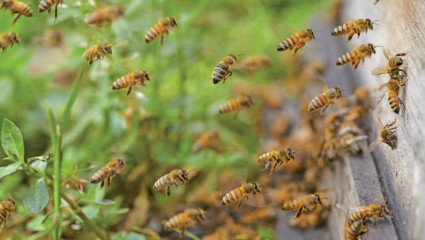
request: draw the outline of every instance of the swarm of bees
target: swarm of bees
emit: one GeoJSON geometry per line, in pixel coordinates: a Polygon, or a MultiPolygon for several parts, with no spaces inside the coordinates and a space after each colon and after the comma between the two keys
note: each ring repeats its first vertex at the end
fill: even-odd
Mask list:
{"type": "MultiPolygon", "coordinates": [[[[302,228],[324,224],[329,200],[326,191],[315,192],[317,188],[317,179],[323,170],[323,160],[332,161],[340,159],[342,153],[359,154],[363,152],[361,141],[367,138],[356,124],[371,108],[369,101],[369,89],[359,87],[355,92],[352,101],[347,100],[348,104],[340,111],[328,114],[321,133],[312,126],[306,138],[318,137],[322,132],[317,156],[312,153],[305,153],[295,161],[295,149],[285,148],[264,152],[256,162],[264,166],[263,170],[270,170],[268,175],[272,174],[284,163],[289,172],[304,171],[304,182],[290,182],[278,192],[277,196],[282,200],[282,211],[296,211],[295,217],[289,222],[291,226],[302,228]],[[311,162],[317,157],[317,163],[311,162]]],[[[403,103],[399,97],[402,88],[407,82],[407,73],[403,66],[405,53],[398,53],[391,57],[387,50],[382,50],[388,63],[375,69],[371,74],[376,75],[388,74],[390,78],[388,82],[380,86],[379,90],[385,90],[391,110],[398,114],[403,103]]],[[[229,53],[215,66],[211,77],[214,84],[225,81],[233,74],[232,69],[236,67],[252,76],[256,71],[269,67],[273,61],[266,56],[250,56],[237,65],[238,56],[229,53]]],[[[367,223],[384,217],[390,213],[386,205],[372,204],[361,207],[350,215],[347,210],[344,235],[346,239],[356,239],[368,232],[367,223]]],[[[164,224],[166,230],[178,229],[181,239],[187,227],[206,220],[206,212],[200,208],[191,208],[168,219],[164,224]]],[[[235,205],[236,212],[249,197],[262,193],[263,185],[255,182],[245,184],[226,193],[221,200],[221,206],[235,205]]],[[[107,180],[107,190],[111,188],[111,179],[124,171],[125,163],[123,159],[119,158],[109,162],[90,177],[90,183],[99,184],[101,189],[107,180]]],[[[166,196],[170,197],[172,185],[178,188],[179,184],[189,182],[189,174],[194,170],[175,169],[159,178],[153,185],[153,190],[165,190],[166,196]]],[[[334,103],[343,98],[342,89],[337,87],[327,89],[310,100],[307,109],[310,113],[322,109],[321,116],[330,105],[333,109],[334,103]]],[[[339,57],[336,62],[338,66],[350,63],[356,71],[359,64],[376,53],[374,44],[369,43],[361,45],[339,57]]],[[[350,42],[355,34],[359,37],[363,33],[373,29],[375,22],[367,18],[347,23],[337,27],[331,32],[332,36],[348,35],[346,42],[350,42]]],[[[126,95],[131,93],[133,85],[146,86],[145,81],[150,81],[150,74],[145,70],[138,70],[120,77],[112,83],[112,90],[128,89],[126,95]]],[[[85,19],[85,24],[99,26],[124,16],[124,9],[120,6],[110,6],[90,13],[85,19]]],[[[295,48],[294,55],[309,42],[315,39],[315,30],[305,29],[297,32],[280,43],[277,48],[277,52],[295,48]]],[[[152,26],[144,36],[146,44],[161,36],[160,45],[162,47],[165,36],[178,25],[175,17],[167,17],[152,26]]],[[[397,141],[395,121],[384,125],[377,116],[376,121],[380,131],[379,135],[380,139],[372,142],[369,149],[373,151],[380,143],[385,143],[395,150],[397,141]]],[[[219,107],[219,114],[234,113],[233,122],[238,113],[254,105],[254,98],[248,94],[228,101],[219,107]]],[[[116,44],[102,42],[88,48],[83,54],[83,58],[90,65],[96,60],[101,60],[112,53],[112,46],[116,44]]],[[[2,0],[1,8],[17,15],[11,24],[14,25],[20,16],[32,17],[32,10],[24,3],[14,0],[2,0]]],[[[196,153],[204,149],[214,149],[218,143],[219,131],[208,131],[201,135],[192,146],[192,151],[196,153]]],[[[10,198],[0,203],[0,225],[3,226],[7,218],[15,208],[15,201],[10,198]]],[[[11,32],[0,35],[0,47],[3,51],[19,42],[19,34],[11,32]]],[[[57,6],[63,4],[63,0],[42,0],[39,5],[39,12],[49,12],[55,4],[55,22],[57,18],[57,6]]],[[[63,43],[61,32],[52,32],[47,38],[55,39],[50,45],[57,46],[63,43]]],[[[72,181],[81,192],[87,182],[76,177],[72,181]]],[[[272,215],[268,209],[262,209],[262,215],[267,216],[272,215]]],[[[314,73],[324,67],[320,65],[314,68],[314,73]]],[[[383,99],[385,92],[378,101],[383,99]]]]}

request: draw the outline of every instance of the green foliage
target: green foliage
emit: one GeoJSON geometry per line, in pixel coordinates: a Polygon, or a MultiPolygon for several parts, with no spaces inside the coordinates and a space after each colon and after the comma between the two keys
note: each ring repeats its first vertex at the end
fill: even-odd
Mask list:
{"type": "Polygon", "coordinates": [[[262,227],[258,227],[257,231],[260,237],[260,240],[272,240],[276,239],[274,232],[274,231],[268,228],[262,227]]]}
{"type": "Polygon", "coordinates": [[[3,119],[2,129],[1,134],[1,140],[3,149],[6,154],[10,160],[15,161],[20,161],[22,164],[24,161],[24,149],[23,138],[21,133],[19,129],[14,123],[7,119],[3,119]]]}
{"type": "Polygon", "coordinates": [[[49,200],[49,195],[46,186],[44,178],[41,178],[32,184],[30,188],[24,201],[23,202],[25,207],[31,211],[32,213],[37,214],[39,213],[44,209],[47,204],[49,200]]]}
{"type": "Polygon", "coordinates": [[[22,164],[21,162],[17,162],[6,166],[7,167],[0,167],[0,179],[15,172],[20,169],[20,168],[22,164]]]}

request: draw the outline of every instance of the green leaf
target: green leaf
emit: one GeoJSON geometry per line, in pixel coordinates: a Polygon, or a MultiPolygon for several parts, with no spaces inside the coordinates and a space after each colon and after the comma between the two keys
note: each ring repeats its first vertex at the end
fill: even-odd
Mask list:
{"type": "Polygon", "coordinates": [[[184,235],[188,236],[190,239],[195,240],[201,240],[201,239],[197,237],[197,236],[193,234],[188,231],[185,231],[184,235]]]}
{"type": "Polygon", "coordinates": [[[276,239],[273,230],[272,230],[268,228],[263,227],[259,227],[258,226],[257,231],[260,236],[260,239],[263,240],[274,240],[276,239]]]}
{"type": "Polygon", "coordinates": [[[0,179],[15,172],[15,171],[20,170],[20,166],[23,164],[20,162],[15,162],[17,163],[13,163],[5,167],[0,167],[0,179]]]}
{"type": "Polygon", "coordinates": [[[98,200],[99,201],[93,200],[89,200],[83,199],[78,202],[82,203],[81,202],[87,203],[91,203],[99,205],[113,205],[116,203],[113,201],[108,199],[98,200]]]}
{"type": "Polygon", "coordinates": [[[26,197],[25,196],[24,204],[32,213],[37,214],[41,212],[47,204],[49,199],[49,195],[46,186],[44,178],[41,178],[32,184],[26,197]]]}
{"type": "Polygon", "coordinates": [[[39,160],[38,160],[31,162],[31,166],[36,172],[40,173],[44,173],[45,169],[47,165],[47,162],[39,160]]]}
{"type": "Polygon", "coordinates": [[[80,86],[80,79],[83,73],[83,70],[81,70],[77,79],[74,83],[66,105],[62,118],[62,120],[60,128],[61,132],[63,132],[69,120],[72,108],[75,102],[77,96],[79,92],[80,86]]]}
{"type": "Polygon", "coordinates": [[[3,120],[1,135],[1,140],[3,149],[7,156],[11,159],[15,161],[19,161],[24,162],[24,147],[23,138],[21,132],[17,126],[11,121],[7,119],[3,120]]]}

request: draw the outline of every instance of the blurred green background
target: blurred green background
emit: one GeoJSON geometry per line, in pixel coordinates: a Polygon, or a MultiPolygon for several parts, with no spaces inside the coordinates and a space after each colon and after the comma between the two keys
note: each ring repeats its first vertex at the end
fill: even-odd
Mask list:
{"type": "MultiPolygon", "coordinates": [[[[221,104],[235,97],[232,93],[233,85],[239,81],[248,79],[251,84],[271,83],[278,79],[283,79],[291,73],[293,66],[285,64],[293,54],[276,52],[277,45],[296,31],[307,28],[309,19],[318,13],[327,11],[330,4],[327,0],[254,0],[238,1],[216,0],[144,0],[122,1],[64,1],[64,7],[58,7],[58,20],[54,24],[54,11],[48,15],[38,13],[38,1],[24,1],[33,9],[33,18],[21,17],[14,27],[10,25],[14,16],[4,10],[0,11],[0,33],[15,32],[21,35],[21,42],[0,55],[0,119],[8,118],[20,128],[24,137],[26,158],[48,154],[52,149],[46,108],[52,107],[57,119],[61,116],[71,88],[70,84],[54,84],[50,78],[61,69],[70,69],[76,72],[88,63],[82,59],[90,35],[94,32],[91,45],[101,42],[120,43],[113,47],[113,54],[102,61],[94,63],[82,76],[80,90],[68,126],[63,133],[63,181],[72,178],[76,165],[80,171],[76,175],[80,178],[88,180],[95,171],[114,157],[123,156],[127,163],[126,170],[112,181],[112,191],[99,190],[97,185],[88,185],[84,193],[69,189],[68,193],[77,199],[98,200],[105,198],[115,200],[113,205],[84,205],[83,210],[95,223],[111,231],[111,235],[117,239],[130,237],[124,233],[119,233],[125,218],[122,214],[133,209],[135,201],[145,187],[145,201],[149,202],[149,212],[161,212],[170,217],[176,212],[172,203],[184,202],[184,186],[177,191],[173,187],[172,198],[166,198],[162,192],[151,192],[154,181],[174,168],[189,166],[199,169],[198,183],[202,179],[214,179],[224,171],[237,176],[249,176],[248,180],[257,179],[250,169],[258,168],[253,160],[258,155],[261,133],[252,126],[259,117],[260,111],[252,109],[240,114],[234,123],[231,115],[218,115],[218,109],[221,104]],[[225,84],[212,85],[211,74],[219,59],[230,53],[244,54],[240,59],[250,55],[266,55],[275,63],[268,69],[248,78],[246,74],[236,69],[225,84]],[[105,5],[121,5],[125,10],[125,16],[96,30],[84,23],[85,15],[105,5]],[[136,70],[148,70],[151,74],[151,80],[146,87],[135,86],[129,96],[125,98],[125,90],[111,91],[113,80],[136,70]],[[147,45],[144,41],[144,33],[162,17],[175,16],[180,25],[165,36],[164,46],[159,49],[159,38],[147,45]],[[218,130],[220,134],[220,143],[223,147],[219,153],[207,150],[192,154],[192,145],[197,136],[208,130],[218,130]],[[60,47],[50,48],[43,45],[43,32],[48,29],[62,30],[65,43],[60,47]],[[126,121],[133,124],[126,129],[124,125],[126,121]],[[132,110],[131,114],[122,114],[127,109],[132,110]]],[[[22,202],[31,184],[36,180],[21,172],[17,172],[0,180],[0,199],[6,199],[9,194],[17,201],[17,209],[13,216],[13,222],[32,216],[14,228],[8,239],[19,239],[47,229],[49,221],[41,222],[52,207],[51,203],[38,216],[32,215],[22,207],[22,202]]],[[[74,215],[64,211],[63,238],[74,238],[66,235],[66,227],[72,222],[78,222],[74,215]]],[[[84,231],[78,233],[75,239],[83,239],[91,234],[84,231]]],[[[209,181],[210,192],[215,190],[217,181],[209,181]]],[[[52,164],[48,163],[47,174],[52,175],[52,164]]],[[[188,184],[187,188],[196,188],[197,184],[188,184]]],[[[8,165],[8,161],[1,161],[1,166],[8,165]]],[[[6,155],[0,151],[0,158],[6,155]]]]}

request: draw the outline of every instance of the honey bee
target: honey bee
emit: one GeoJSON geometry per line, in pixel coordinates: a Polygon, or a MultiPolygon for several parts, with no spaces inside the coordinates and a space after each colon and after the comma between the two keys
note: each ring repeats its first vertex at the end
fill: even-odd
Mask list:
{"type": "Polygon", "coordinates": [[[173,17],[168,17],[170,18],[161,19],[159,22],[149,29],[145,35],[145,42],[148,43],[152,41],[160,35],[161,35],[161,38],[160,45],[162,48],[163,42],[164,34],[168,34],[169,31],[176,26],[177,26],[177,22],[175,18],[173,17]]]}
{"type": "Polygon", "coordinates": [[[232,190],[223,196],[222,200],[222,204],[223,206],[230,205],[236,203],[237,203],[235,210],[237,211],[244,200],[248,199],[249,196],[254,195],[258,193],[261,193],[260,185],[256,183],[247,183],[243,185],[242,186],[232,190]]]}
{"type": "Polygon", "coordinates": [[[176,228],[180,230],[180,234],[179,239],[182,239],[184,234],[185,228],[189,226],[200,222],[206,219],[205,213],[203,209],[197,208],[199,209],[189,209],[185,211],[182,213],[178,214],[167,220],[164,224],[166,230],[171,230],[176,228]]]}
{"type": "Polygon", "coordinates": [[[124,16],[124,10],[122,7],[118,6],[108,6],[108,7],[95,11],[89,14],[85,19],[85,23],[88,25],[93,25],[100,26],[104,23],[109,23],[123,16],[124,16]]]}
{"type": "Polygon", "coordinates": [[[327,197],[326,193],[320,192],[312,194],[311,194],[295,199],[284,202],[283,207],[282,205],[282,210],[286,211],[290,211],[297,210],[297,214],[296,214],[295,218],[297,218],[303,213],[309,213],[318,210],[318,207],[322,206],[322,199],[327,199],[327,197]]]}
{"type": "Polygon", "coordinates": [[[401,68],[404,62],[402,57],[406,55],[406,53],[399,53],[390,58],[389,55],[391,54],[384,49],[382,50],[383,52],[385,57],[388,61],[387,65],[382,66],[375,68],[372,72],[373,75],[389,74],[391,76],[389,77],[397,77],[397,78],[408,75],[407,74],[407,72],[403,69],[401,68]],[[402,71],[403,75],[398,74],[402,71]]]}
{"type": "Polygon", "coordinates": [[[286,39],[279,44],[277,48],[277,51],[284,51],[288,49],[291,50],[296,46],[295,51],[293,55],[294,56],[298,50],[302,48],[305,44],[313,39],[315,39],[315,35],[313,30],[311,29],[307,29],[305,30],[299,31],[294,35],[286,39]]]}
{"type": "Polygon", "coordinates": [[[218,140],[219,135],[218,131],[208,131],[204,133],[203,133],[200,138],[196,140],[192,147],[192,151],[195,152],[199,152],[200,150],[208,148],[213,147],[218,140]]]}
{"type": "Polygon", "coordinates": [[[0,232],[1,230],[1,229],[6,222],[7,221],[7,217],[15,210],[15,205],[16,205],[15,201],[11,198],[8,198],[8,199],[1,202],[0,203],[0,232]]]}
{"type": "Polygon", "coordinates": [[[396,124],[396,119],[391,123],[387,124],[384,126],[379,118],[375,116],[375,121],[377,124],[380,130],[380,139],[375,141],[371,143],[369,151],[371,152],[381,143],[385,143],[390,146],[393,151],[396,147],[397,140],[397,136],[394,131],[398,128],[397,127],[393,125],[396,124]]]}
{"type": "Polygon", "coordinates": [[[379,204],[374,203],[367,206],[363,206],[353,209],[357,209],[349,216],[349,220],[350,224],[356,221],[365,219],[371,221],[373,225],[374,223],[374,218],[384,219],[389,220],[384,217],[389,214],[389,210],[387,206],[380,204],[379,204]]]}
{"type": "Polygon", "coordinates": [[[138,84],[142,86],[146,86],[144,82],[146,80],[150,81],[150,77],[147,71],[143,70],[144,71],[136,71],[134,72],[121,77],[115,81],[113,82],[112,89],[115,90],[126,88],[129,86],[129,88],[126,95],[128,96],[130,93],[132,89],[133,85],[134,85],[138,84]]]}
{"type": "Polygon", "coordinates": [[[284,163],[288,163],[291,160],[295,160],[295,151],[290,148],[285,148],[287,149],[282,149],[279,151],[273,151],[267,152],[260,156],[257,162],[260,164],[265,165],[263,170],[268,170],[266,169],[270,168],[270,171],[269,176],[273,173],[275,169],[284,163]]]}
{"type": "Polygon", "coordinates": [[[2,53],[4,53],[9,46],[11,47],[16,43],[20,44],[19,43],[19,37],[17,33],[11,32],[12,33],[7,33],[0,35],[0,48],[2,48],[2,53]]]}
{"type": "Polygon", "coordinates": [[[238,112],[247,108],[255,104],[251,96],[247,96],[245,97],[240,97],[236,99],[233,99],[227,102],[220,106],[219,113],[221,114],[235,112],[235,114],[233,118],[233,122],[236,119],[238,112]]]}
{"type": "Polygon", "coordinates": [[[324,107],[322,111],[321,112],[321,116],[323,113],[329,105],[333,105],[330,107],[333,107],[335,101],[342,97],[342,90],[338,87],[334,87],[336,88],[330,88],[326,90],[322,93],[311,100],[308,106],[308,111],[313,112],[319,109],[320,108],[324,107]]]}
{"type": "Polygon", "coordinates": [[[55,3],[55,21],[56,23],[57,15],[57,9],[59,4],[63,5],[63,0],[42,0],[39,5],[38,9],[39,13],[41,13],[47,11],[47,13],[50,13],[51,9],[51,8],[55,3]]]}
{"type": "MultiPolygon", "coordinates": [[[[386,92],[388,92],[387,97],[390,106],[393,112],[397,113],[398,114],[400,110],[400,105],[403,105],[404,108],[404,104],[402,101],[398,96],[400,92],[402,87],[406,84],[408,80],[404,81],[399,80],[396,78],[391,78],[388,82],[388,83],[383,84],[377,89],[381,91],[386,88],[386,92]]],[[[385,95],[385,93],[379,98],[378,103],[382,100],[385,95]]]]}
{"type": "Polygon", "coordinates": [[[158,179],[154,184],[153,187],[154,190],[161,190],[165,188],[166,190],[166,197],[170,196],[170,189],[172,185],[176,186],[176,188],[178,188],[178,184],[181,183],[188,182],[189,180],[188,176],[191,171],[195,170],[196,169],[192,169],[189,171],[182,169],[183,170],[177,169],[176,169],[158,179]]]}
{"type": "Polygon", "coordinates": [[[373,22],[368,18],[365,19],[359,19],[353,22],[350,22],[334,28],[334,31],[330,34],[333,36],[339,36],[343,35],[348,34],[348,38],[347,38],[346,42],[349,42],[355,34],[357,34],[359,39],[360,33],[363,32],[367,33],[368,29],[374,30],[373,29],[373,22]]]}
{"type": "Polygon", "coordinates": [[[369,43],[370,44],[364,44],[359,46],[355,49],[348,52],[339,57],[336,63],[337,66],[344,65],[350,63],[351,63],[351,66],[354,66],[354,72],[357,68],[357,67],[362,60],[363,64],[366,57],[371,57],[372,53],[376,53],[375,51],[375,47],[374,45],[369,43]]]}
{"type": "Polygon", "coordinates": [[[353,221],[350,221],[349,216],[348,210],[347,209],[346,218],[344,232],[344,234],[345,240],[357,240],[358,238],[359,237],[366,233],[368,230],[366,226],[365,218],[353,221]]]}
{"type": "Polygon", "coordinates": [[[14,25],[21,15],[28,17],[32,17],[33,15],[33,13],[30,7],[26,4],[25,3],[14,0],[2,0],[1,6],[0,9],[4,9],[9,11],[13,14],[18,14],[14,19],[12,22],[12,25],[14,25]]]}
{"type": "Polygon", "coordinates": [[[103,167],[99,170],[91,177],[90,182],[95,184],[101,182],[100,188],[101,186],[101,189],[104,185],[104,180],[107,179],[107,187],[109,191],[110,187],[111,178],[115,177],[118,174],[122,172],[125,166],[125,163],[123,159],[119,158],[109,162],[103,167]]]}
{"type": "Polygon", "coordinates": [[[229,54],[221,60],[218,64],[214,69],[212,75],[212,80],[214,84],[216,84],[223,80],[223,85],[225,81],[225,80],[232,75],[232,72],[230,71],[234,66],[236,64],[237,58],[238,57],[233,54],[229,54]]]}
{"type": "Polygon", "coordinates": [[[84,60],[89,61],[88,65],[90,65],[92,64],[94,60],[102,60],[103,58],[109,54],[112,54],[112,46],[116,44],[102,43],[100,43],[93,46],[92,46],[85,51],[83,57],[84,60]]]}
{"type": "Polygon", "coordinates": [[[361,131],[359,127],[357,127],[354,123],[350,121],[347,121],[342,124],[338,133],[340,139],[339,142],[339,146],[347,150],[352,153],[357,154],[363,153],[362,152],[362,146],[360,141],[368,138],[367,137],[366,135],[361,135],[361,131]]]}
{"type": "Polygon", "coordinates": [[[248,57],[241,62],[238,67],[238,69],[242,70],[247,72],[249,76],[250,76],[254,75],[256,71],[269,67],[272,63],[272,60],[265,56],[260,55],[256,56],[252,56],[248,57]]]}

